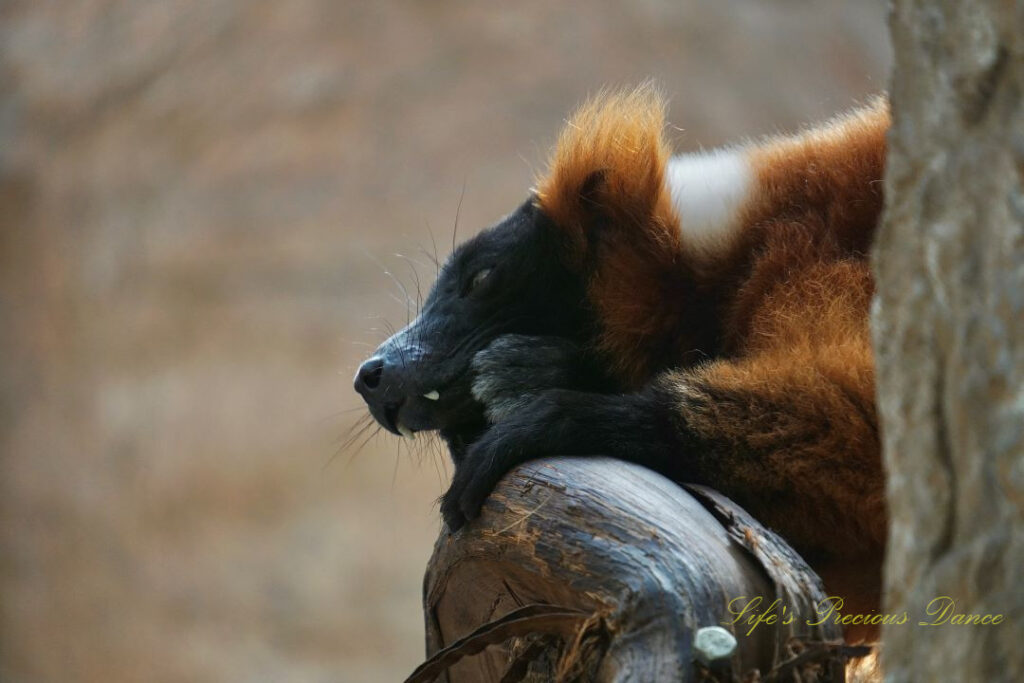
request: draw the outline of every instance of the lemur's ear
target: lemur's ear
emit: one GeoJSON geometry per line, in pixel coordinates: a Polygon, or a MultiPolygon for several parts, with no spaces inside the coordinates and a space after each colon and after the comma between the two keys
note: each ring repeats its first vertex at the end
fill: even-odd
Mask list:
{"type": "Polygon", "coordinates": [[[657,237],[673,231],[678,222],[665,183],[665,169],[671,153],[664,136],[664,99],[653,85],[647,83],[630,92],[605,92],[592,99],[578,110],[562,131],[545,176],[538,180],[535,191],[539,205],[560,229],[566,231],[575,250],[581,255],[606,230],[631,233],[632,240],[640,238],[636,231],[653,232],[657,237]]]}

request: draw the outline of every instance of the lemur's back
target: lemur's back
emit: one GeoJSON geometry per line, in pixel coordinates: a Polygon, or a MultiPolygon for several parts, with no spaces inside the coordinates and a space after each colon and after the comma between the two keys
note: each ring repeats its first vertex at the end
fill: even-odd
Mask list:
{"type": "MultiPolygon", "coordinates": [[[[883,99],[866,108],[796,136],[778,137],[708,155],[677,158],[669,165],[669,185],[678,211],[683,242],[697,264],[698,279],[718,306],[710,315],[721,324],[719,359],[670,376],[664,381],[688,401],[685,422],[715,456],[706,460],[704,475],[786,536],[815,566],[831,591],[846,598],[845,612],[877,611],[881,585],[880,568],[886,525],[869,322],[873,281],[867,256],[881,212],[888,110],[883,99]],[[716,172],[718,181],[706,183],[723,199],[716,204],[698,192],[702,168],[716,172]],[[687,219],[691,214],[700,230],[691,233],[687,219]]],[[[853,637],[875,633],[870,627],[850,630],[853,637]]]]}
{"type": "MultiPolygon", "coordinates": [[[[871,281],[866,259],[882,207],[882,180],[889,115],[886,101],[879,98],[869,106],[797,135],[778,136],[718,150],[674,157],[668,164],[666,179],[679,219],[679,228],[687,260],[695,265],[698,280],[723,307],[712,314],[723,326],[723,353],[735,354],[787,328],[783,320],[765,320],[764,298],[780,284],[804,268],[820,273],[824,263],[843,262],[843,266],[833,269],[834,277],[843,281],[843,295],[838,300],[823,292],[788,290],[801,300],[804,319],[789,326],[796,335],[800,327],[815,328],[822,334],[848,335],[850,320],[845,318],[837,328],[836,308],[848,307],[865,330],[871,281]],[[814,316],[808,306],[817,298],[823,307],[814,316]]],[[[780,317],[792,318],[793,302],[781,304],[780,317]]]]}

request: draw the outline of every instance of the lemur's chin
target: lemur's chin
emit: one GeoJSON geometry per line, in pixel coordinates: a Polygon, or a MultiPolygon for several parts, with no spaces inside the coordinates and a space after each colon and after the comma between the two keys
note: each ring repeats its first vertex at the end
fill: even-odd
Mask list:
{"type": "Polygon", "coordinates": [[[380,405],[368,402],[370,411],[379,424],[392,433],[412,440],[417,432],[433,431],[443,428],[445,421],[443,417],[436,409],[436,402],[420,397],[411,397],[380,405]]]}
{"type": "MultiPolygon", "coordinates": [[[[441,428],[434,420],[424,419],[414,420],[410,423],[414,426],[410,426],[399,414],[399,411],[396,411],[393,421],[394,431],[409,440],[415,440],[416,433],[422,431],[431,431],[441,428]]],[[[440,401],[440,394],[437,390],[433,390],[422,395],[420,398],[427,401],[440,401]]]]}

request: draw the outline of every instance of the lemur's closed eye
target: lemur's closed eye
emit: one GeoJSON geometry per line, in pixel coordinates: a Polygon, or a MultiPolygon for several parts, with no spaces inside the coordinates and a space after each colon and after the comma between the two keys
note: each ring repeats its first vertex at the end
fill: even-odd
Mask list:
{"type": "Polygon", "coordinates": [[[485,267],[476,271],[469,280],[468,285],[465,290],[465,294],[470,294],[481,286],[491,273],[491,267],[485,267]]]}

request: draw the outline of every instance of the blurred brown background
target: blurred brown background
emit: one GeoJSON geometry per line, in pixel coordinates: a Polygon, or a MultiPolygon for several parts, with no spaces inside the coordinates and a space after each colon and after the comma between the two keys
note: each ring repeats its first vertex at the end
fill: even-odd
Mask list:
{"type": "Polygon", "coordinates": [[[420,576],[439,526],[435,500],[444,488],[447,464],[430,449],[411,453],[392,436],[374,439],[355,457],[337,449],[360,412],[350,379],[359,360],[407,315],[387,269],[413,288],[412,257],[425,287],[434,270],[420,249],[446,254],[462,189],[461,235],[488,224],[521,201],[563,119],[589,91],[655,77],[670,96],[680,149],[786,128],[825,116],[883,88],[889,59],[883,1],[724,0],[488,3],[314,0],[149,2],[8,0],[0,5],[0,660],[0,681],[395,681],[423,657],[420,576]]]}

